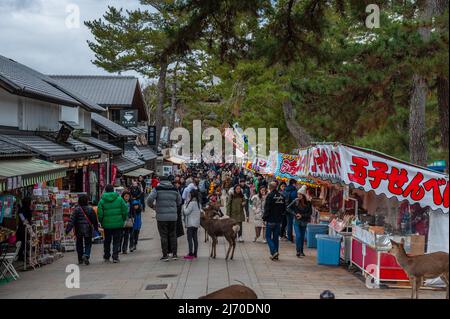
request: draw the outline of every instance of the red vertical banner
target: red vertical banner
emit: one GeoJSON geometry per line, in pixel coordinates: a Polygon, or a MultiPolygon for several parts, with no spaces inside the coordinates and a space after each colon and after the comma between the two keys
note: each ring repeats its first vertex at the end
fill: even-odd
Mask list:
{"type": "Polygon", "coordinates": [[[117,175],[117,166],[113,164],[112,165],[112,171],[111,184],[115,185],[113,184],[115,184],[115,180],[117,175]]]}
{"type": "Polygon", "coordinates": [[[81,191],[88,193],[89,176],[88,172],[88,168],[89,167],[85,166],[83,168],[83,190],[81,191]]]}
{"type": "Polygon", "coordinates": [[[100,190],[103,190],[106,185],[105,180],[106,170],[105,165],[106,165],[105,163],[101,163],[100,165],[99,176],[99,182],[100,190]]]}

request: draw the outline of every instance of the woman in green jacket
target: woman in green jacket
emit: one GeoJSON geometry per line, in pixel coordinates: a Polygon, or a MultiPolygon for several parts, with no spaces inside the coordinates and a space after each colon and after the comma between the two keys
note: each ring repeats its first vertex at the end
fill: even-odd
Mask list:
{"type": "Polygon", "coordinates": [[[114,189],[112,185],[107,185],[98,204],[98,219],[104,230],[104,261],[109,262],[111,255],[111,243],[112,241],[113,249],[112,257],[114,263],[119,263],[119,254],[120,250],[123,226],[128,216],[128,205],[122,197],[118,193],[114,192],[114,189]]]}
{"type": "Polygon", "coordinates": [[[229,217],[233,219],[239,223],[240,228],[238,234],[238,241],[243,243],[242,230],[242,222],[245,221],[246,216],[245,215],[244,208],[246,204],[246,200],[245,199],[241,188],[239,184],[234,187],[234,188],[227,203],[227,210],[229,217]]]}

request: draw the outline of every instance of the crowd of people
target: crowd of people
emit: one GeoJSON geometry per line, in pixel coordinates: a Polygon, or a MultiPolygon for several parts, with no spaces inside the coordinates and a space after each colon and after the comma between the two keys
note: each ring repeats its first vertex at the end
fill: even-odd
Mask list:
{"type": "Polygon", "coordinates": [[[86,196],[81,196],[77,207],[73,213],[66,229],[66,234],[75,228],[77,250],[79,263],[89,264],[93,234],[98,233],[100,224],[104,232],[104,261],[118,263],[120,253],[125,254],[136,250],[142,225],[142,216],[147,206],[153,208],[161,241],[162,261],[178,260],[178,238],[186,234],[189,250],[183,258],[190,260],[197,258],[199,245],[198,236],[202,209],[208,206],[213,207],[222,214],[234,219],[240,227],[237,236],[237,242],[244,242],[243,228],[245,222],[254,224],[253,242],[259,242],[268,244],[271,260],[279,260],[279,240],[294,242],[297,257],[303,257],[306,228],[311,219],[312,211],[307,186],[298,184],[294,179],[284,182],[258,174],[250,173],[232,164],[209,165],[205,164],[190,165],[181,173],[174,176],[153,176],[149,181],[140,176],[120,195],[116,193],[112,185],[107,185],[98,204],[97,213],[90,207],[86,196]]]}
{"type": "Polygon", "coordinates": [[[306,228],[311,219],[312,209],[307,187],[299,184],[293,179],[287,183],[271,178],[271,180],[260,174],[249,173],[237,166],[231,164],[217,165],[197,164],[189,167],[181,173],[174,176],[161,177],[160,184],[154,187],[147,200],[147,205],[155,209],[159,233],[161,237],[162,256],[160,260],[178,259],[177,250],[177,238],[184,235],[183,220],[186,230],[189,251],[184,259],[197,259],[198,243],[198,231],[202,207],[211,206],[236,221],[240,227],[237,236],[237,242],[244,242],[242,223],[247,222],[253,222],[255,231],[253,242],[260,242],[268,244],[271,260],[279,260],[279,240],[295,243],[297,257],[303,257],[306,228]]]}

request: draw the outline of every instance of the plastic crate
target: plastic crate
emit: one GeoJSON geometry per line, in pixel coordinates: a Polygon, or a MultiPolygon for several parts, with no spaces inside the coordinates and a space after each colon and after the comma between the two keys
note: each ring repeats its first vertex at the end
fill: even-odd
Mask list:
{"type": "Polygon", "coordinates": [[[317,246],[317,263],[321,265],[331,265],[338,266],[340,261],[340,252],[342,236],[336,235],[338,236],[333,236],[321,234],[316,234],[317,246]]]}
{"type": "Polygon", "coordinates": [[[319,234],[328,234],[328,225],[322,224],[308,224],[307,227],[307,231],[306,235],[307,241],[307,247],[310,248],[316,248],[317,246],[316,235],[319,234]]]}

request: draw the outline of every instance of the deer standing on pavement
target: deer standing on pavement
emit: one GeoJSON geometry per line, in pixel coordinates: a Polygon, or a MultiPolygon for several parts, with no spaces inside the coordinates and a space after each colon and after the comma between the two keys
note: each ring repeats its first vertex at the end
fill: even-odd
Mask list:
{"type": "Polygon", "coordinates": [[[449,254],[444,252],[435,252],[433,253],[415,256],[408,256],[405,251],[404,246],[404,240],[402,239],[401,243],[397,243],[391,240],[392,247],[389,253],[395,256],[399,264],[404,270],[408,276],[412,287],[412,299],[418,299],[418,292],[423,283],[424,279],[440,277],[446,285],[446,298],[449,299],[449,254]]]}
{"type": "Polygon", "coordinates": [[[255,292],[250,288],[243,285],[231,285],[231,286],[224,288],[201,297],[198,299],[256,299],[258,298],[255,292]]]}
{"type": "Polygon", "coordinates": [[[225,259],[227,260],[230,255],[231,250],[231,255],[230,259],[233,260],[236,243],[237,234],[240,228],[236,221],[230,218],[222,219],[216,219],[212,218],[218,213],[214,209],[206,208],[203,213],[202,211],[200,222],[201,226],[206,230],[207,234],[211,237],[212,241],[212,247],[210,257],[216,258],[216,248],[218,241],[217,237],[225,237],[229,244],[229,247],[225,259]]]}

